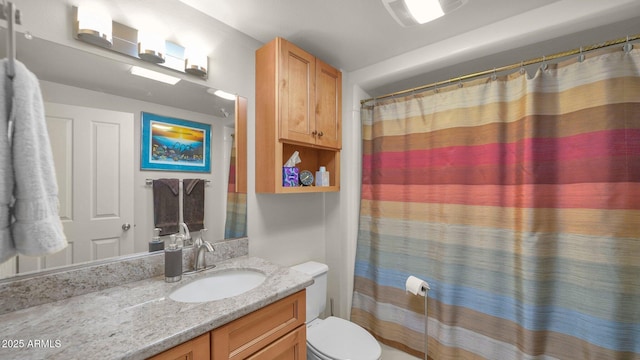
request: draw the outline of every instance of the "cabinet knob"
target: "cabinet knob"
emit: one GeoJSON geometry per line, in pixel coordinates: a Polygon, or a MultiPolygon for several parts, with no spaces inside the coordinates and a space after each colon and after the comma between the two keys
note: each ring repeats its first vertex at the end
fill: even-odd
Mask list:
{"type": "Polygon", "coordinates": [[[319,137],[322,137],[324,135],[322,131],[321,130],[318,134],[319,137]]]}
{"type": "Polygon", "coordinates": [[[315,130],[311,133],[314,137],[318,134],[317,130],[315,130]]]}

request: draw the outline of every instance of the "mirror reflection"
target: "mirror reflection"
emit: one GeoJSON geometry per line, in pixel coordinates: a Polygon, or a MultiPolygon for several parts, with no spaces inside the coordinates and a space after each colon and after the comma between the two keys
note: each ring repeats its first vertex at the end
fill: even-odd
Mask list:
{"type": "MultiPolygon", "coordinates": [[[[165,178],[178,179],[182,188],[184,179],[201,179],[204,184],[204,223],[206,240],[214,242],[224,238],[246,237],[246,99],[240,96],[233,100],[226,100],[210,94],[204,82],[182,80],[173,86],[133,76],[128,71],[141,60],[124,58],[116,60],[36,38],[28,39],[18,32],[16,38],[17,59],[23,63],[39,78],[53,151],[59,190],[60,214],[70,247],[58,253],[38,258],[21,256],[0,266],[0,278],[22,273],[148,251],[154,235],[153,180],[165,178]],[[157,171],[141,170],[141,112],[211,125],[211,172],[157,171]]],[[[6,39],[3,35],[0,39],[0,50],[4,52],[6,39]]]]}

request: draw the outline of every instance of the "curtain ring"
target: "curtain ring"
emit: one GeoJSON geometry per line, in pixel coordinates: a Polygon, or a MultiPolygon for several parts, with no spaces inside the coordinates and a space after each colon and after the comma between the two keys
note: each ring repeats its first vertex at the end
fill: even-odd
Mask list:
{"type": "Polygon", "coordinates": [[[458,78],[458,88],[462,88],[463,86],[463,84],[461,78],[458,78]]]}
{"type": "Polygon", "coordinates": [[[629,53],[630,53],[633,48],[633,46],[629,41],[629,37],[627,34],[626,41],[626,42],[624,46],[623,47],[624,52],[628,54],[629,53]]]}
{"type": "Polygon", "coordinates": [[[585,55],[583,53],[583,48],[581,45],[578,58],[578,62],[582,63],[585,59],[585,55]]]}
{"type": "Polygon", "coordinates": [[[492,81],[496,81],[497,80],[497,76],[496,69],[494,66],[493,72],[491,78],[492,81]]]}
{"type": "Polygon", "coordinates": [[[540,69],[541,71],[545,71],[547,70],[548,66],[546,62],[546,58],[544,55],[542,59],[542,65],[541,63],[540,69]]]}
{"type": "Polygon", "coordinates": [[[523,75],[527,72],[526,71],[524,67],[524,61],[521,61],[520,68],[519,72],[521,72],[519,73],[523,75]]]}

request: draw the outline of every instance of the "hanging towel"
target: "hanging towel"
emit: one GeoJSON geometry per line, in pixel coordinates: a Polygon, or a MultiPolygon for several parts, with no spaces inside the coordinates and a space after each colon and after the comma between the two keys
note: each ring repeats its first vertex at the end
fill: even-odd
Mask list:
{"type": "Polygon", "coordinates": [[[183,220],[191,231],[198,231],[204,228],[204,211],[205,181],[201,179],[183,179],[183,220]]]}
{"type": "Polygon", "coordinates": [[[153,181],[153,195],[154,217],[154,223],[156,228],[162,228],[160,235],[167,235],[179,232],[179,179],[159,179],[153,181]]]}
{"type": "Polygon", "coordinates": [[[16,255],[16,251],[10,229],[11,219],[11,214],[10,210],[13,196],[13,169],[12,167],[10,147],[7,135],[8,117],[11,106],[11,101],[12,85],[11,80],[7,78],[5,65],[4,61],[0,66],[0,81],[2,81],[0,88],[2,99],[0,102],[0,264],[16,255]]]}
{"type": "Polygon", "coordinates": [[[14,178],[13,198],[14,196],[12,234],[17,253],[30,256],[41,256],[51,254],[64,249],[67,244],[59,214],[58,190],[51,148],[47,129],[43,102],[38,80],[21,62],[15,60],[15,75],[13,79],[13,98],[9,118],[14,122],[11,146],[14,178]]]}

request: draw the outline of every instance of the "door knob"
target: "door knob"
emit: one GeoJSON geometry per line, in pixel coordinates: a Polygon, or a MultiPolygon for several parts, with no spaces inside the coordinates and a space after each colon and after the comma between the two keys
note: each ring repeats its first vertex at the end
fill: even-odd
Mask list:
{"type": "Polygon", "coordinates": [[[128,223],[126,223],[122,225],[122,230],[124,231],[128,231],[131,227],[132,226],[128,223]]]}

